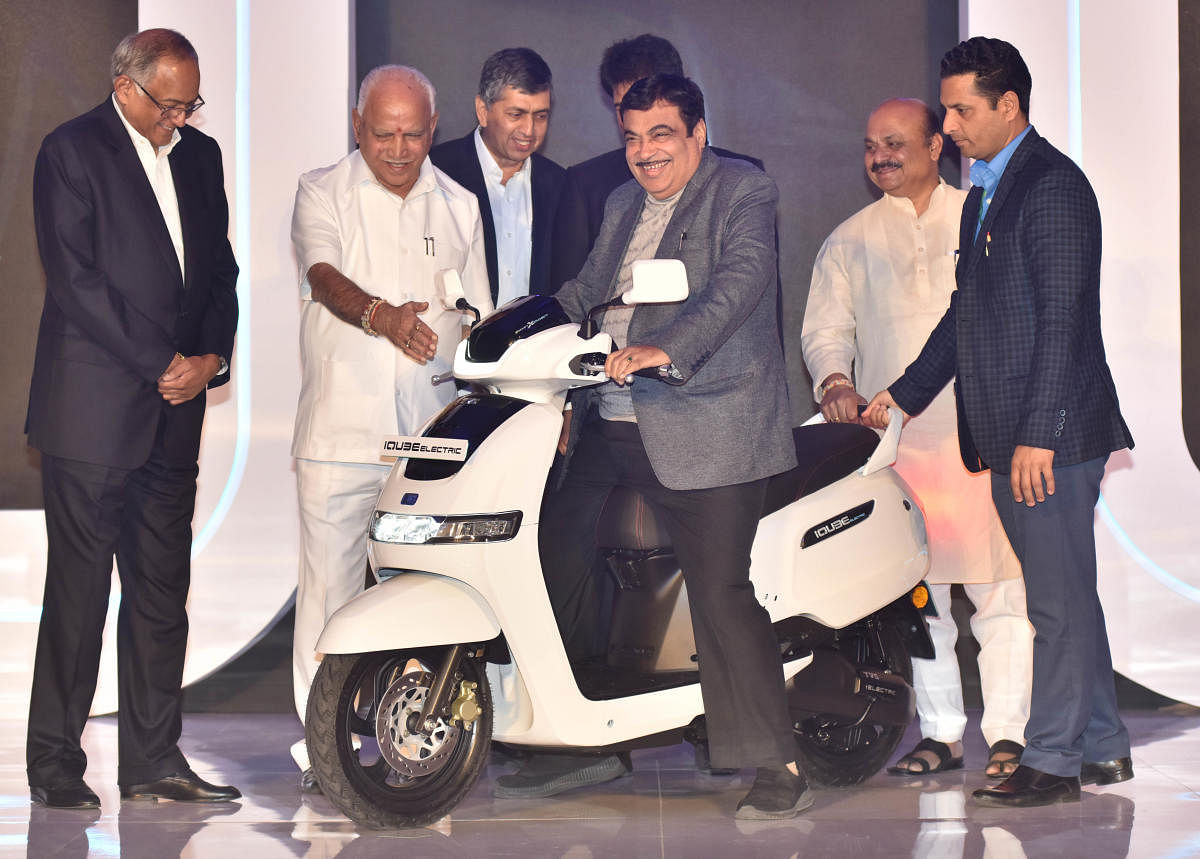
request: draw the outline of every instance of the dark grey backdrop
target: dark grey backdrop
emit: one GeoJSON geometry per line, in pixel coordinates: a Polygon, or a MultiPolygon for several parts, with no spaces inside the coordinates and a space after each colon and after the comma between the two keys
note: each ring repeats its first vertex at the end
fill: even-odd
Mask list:
{"type": "MultiPolygon", "coordinates": [[[[797,420],[812,414],[811,387],[800,356],[799,333],[813,260],[822,241],[839,222],[878,195],[863,173],[861,144],[867,113],[884,98],[897,95],[919,97],[937,105],[939,57],[958,40],[958,0],[898,0],[881,6],[876,0],[750,0],[735,5],[725,0],[693,0],[647,4],[545,0],[359,0],[355,5],[357,78],[380,63],[404,63],[424,70],[438,90],[438,142],[460,136],[475,128],[473,101],[483,60],[500,47],[528,46],[542,54],[554,73],[556,99],[544,154],[566,166],[620,145],[610,102],[599,85],[597,68],[606,45],[647,31],[669,38],[683,57],[686,73],[698,82],[706,96],[710,140],[717,145],[761,158],[780,188],[779,229],[785,336],[794,413],[797,420]]],[[[958,153],[948,153],[942,163],[947,181],[959,183],[958,153]]]]}
{"type": "Polygon", "coordinates": [[[37,253],[32,220],[32,178],[35,155],[43,137],[60,123],[97,105],[111,90],[108,61],[118,40],[137,27],[137,0],[91,0],[85,4],[70,0],[2,0],[0,8],[0,124],[0,405],[0,509],[32,509],[41,507],[40,477],[23,432],[36,333],[44,296],[44,279],[37,253]]]}

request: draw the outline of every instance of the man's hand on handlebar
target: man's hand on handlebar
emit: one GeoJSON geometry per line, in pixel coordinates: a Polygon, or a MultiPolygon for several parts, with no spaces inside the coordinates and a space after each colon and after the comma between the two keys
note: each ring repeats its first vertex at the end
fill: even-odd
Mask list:
{"type": "Polygon", "coordinates": [[[874,396],[862,414],[861,423],[879,429],[887,429],[890,417],[888,409],[895,408],[900,410],[905,424],[910,420],[910,416],[899,407],[886,389],[874,396]]]}
{"type": "Polygon", "coordinates": [[[861,423],[860,414],[867,401],[855,391],[853,387],[843,385],[830,388],[819,405],[823,416],[827,422],[836,423],[861,423]]]}
{"type": "Polygon", "coordinates": [[[605,374],[620,386],[632,381],[633,373],[646,368],[656,368],[670,364],[672,359],[662,350],[655,346],[634,345],[615,351],[609,355],[605,364],[605,374]]]}

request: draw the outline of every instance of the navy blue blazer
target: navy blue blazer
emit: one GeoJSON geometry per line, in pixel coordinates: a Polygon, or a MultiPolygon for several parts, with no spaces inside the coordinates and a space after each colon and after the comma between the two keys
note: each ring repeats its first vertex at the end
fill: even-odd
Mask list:
{"type": "MultiPolygon", "coordinates": [[[[530,294],[548,294],[551,290],[551,257],[552,237],[565,179],[565,171],[559,164],[535,152],[532,158],[532,241],[530,275],[530,294]]],[[[498,269],[495,225],[485,182],[474,142],[474,131],[466,136],[439,144],[430,150],[429,157],[436,166],[477,197],[483,226],[488,275],[493,302],[498,298],[498,269]]]]}
{"type": "Polygon", "coordinates": [[[955,375],[960,444],[964,462],[972,472],[989,468],[1008,474],[1015,446],[1026,445],[1055,451],[1054,466],[1077,464],[1134,444],[1121,415],[1101,336],[1100,299],[1101,224],[1097,202],[1089,182],[1077,165],[1032,130],[1013,153],[975,237],[981,192],[972,192],[963,208],[956,275],[957,285],[948,309],[917,358],[888,390],[906,413],[918,414],[955,375]]]}
{"type": "MultiPolygon", "coordinates": [[[[621,147],[567,168],[563,200],[555,226],[553,259],[551,269],[552,290],[557,290],[561,284],[578,276],[599,235],[608,197],[618,186],[633,180],[626,160],[625,149],[621,147]]],[[[749,162],[761,171],[765,168],[759,159],[714,147],[708,147],[716,156],[749,162]]]]}
{"type": "MultiPolygon", "coordinates": [[[[228,216],[220,149],[213,139],[186,125],[169,157],[180,212],[186,274],[182,273],[161,210],[129,136],[110,98],[94,109],[62,125],[45,137],[33,172],[35,229],[46,279],[46,296],[40,323],[26,424],[30,445],[53,456],[122,468],[137,468],[146,462],[161,426],[160,448],[171,461],[196,463],[205,406],[205,394],[173,407],[157,392],[157,381],[177,352],[187,355],[214,354],[231,358],[238,317],[236,282],[238,270],[227,236],[228,216]]],[[[214,378],[210,387],[229,381],[225,373],[214,378]]]]}

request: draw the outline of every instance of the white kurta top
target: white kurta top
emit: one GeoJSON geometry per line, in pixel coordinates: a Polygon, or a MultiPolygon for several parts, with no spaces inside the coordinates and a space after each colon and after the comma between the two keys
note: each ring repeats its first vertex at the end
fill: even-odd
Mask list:
{"type": "MultiPolygon", "coordinates": [[[[967,193],[942,183],[935,189],[928,210],[918,219],[910,199],[886,195],[847,219],[826,239],[815,262],[802,331],[803,355],[816,386],[835,371],[855,379],[857,392],[869,398],[895,381],[918,354],[947,307],[955,285],[954,269],[961,209],[967,193]]],[[[904,430],[896,468],[917,494],[926,515],[932,562],[927,579],[932,583],[981,583],[1020,576],[1020,569],[992,503],[988,474],[973,475],[964,467],[958,447],[956,409],[950,384],[904,430]]]]}
{"type": "Polygon", "coordinates": [[[303,373],[291,455],[314,460],[382,464],[379,453],[384,435],[412,434],[456,395],[453,381],[432,386],[431,377],[450,370],[464,315],[443,308],[436,294],[435,273],[452,268],[459,272],[467,300],[485,315],[492,310],[477,198],[425,160],[416,183],[404,199],[380,186],[357,150],[333,166],[304,174],[299,181],[291,233],[299,264],[302,308],[300,338],[303,373]],[[419,316],[439,336],[437,356],[424,366],[412,361],[384,337],[368,337],[359,325],[345,323],[312,298],[306,272],[319,262],[328,263],[368,293],[397,305],[410,301],[427,301],[430,308],[419,316]]]}

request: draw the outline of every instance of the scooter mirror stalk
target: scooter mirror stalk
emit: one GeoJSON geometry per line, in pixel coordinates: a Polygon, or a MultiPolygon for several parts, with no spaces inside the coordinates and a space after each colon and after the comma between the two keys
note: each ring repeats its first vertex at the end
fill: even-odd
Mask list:
{"type": "Polygon", "coordinates": [[[634,261],[631,267],[632,285],[626,292],[609,301],[591,308],[581,326],[579,336],[584,339],[592,338],[598,332],[597,316],[608,308],[623,305],[630,305],[679,302],[685,300],[689,293],[686,270],[682,261],[677,259],[650,259],[634,261]]]}

